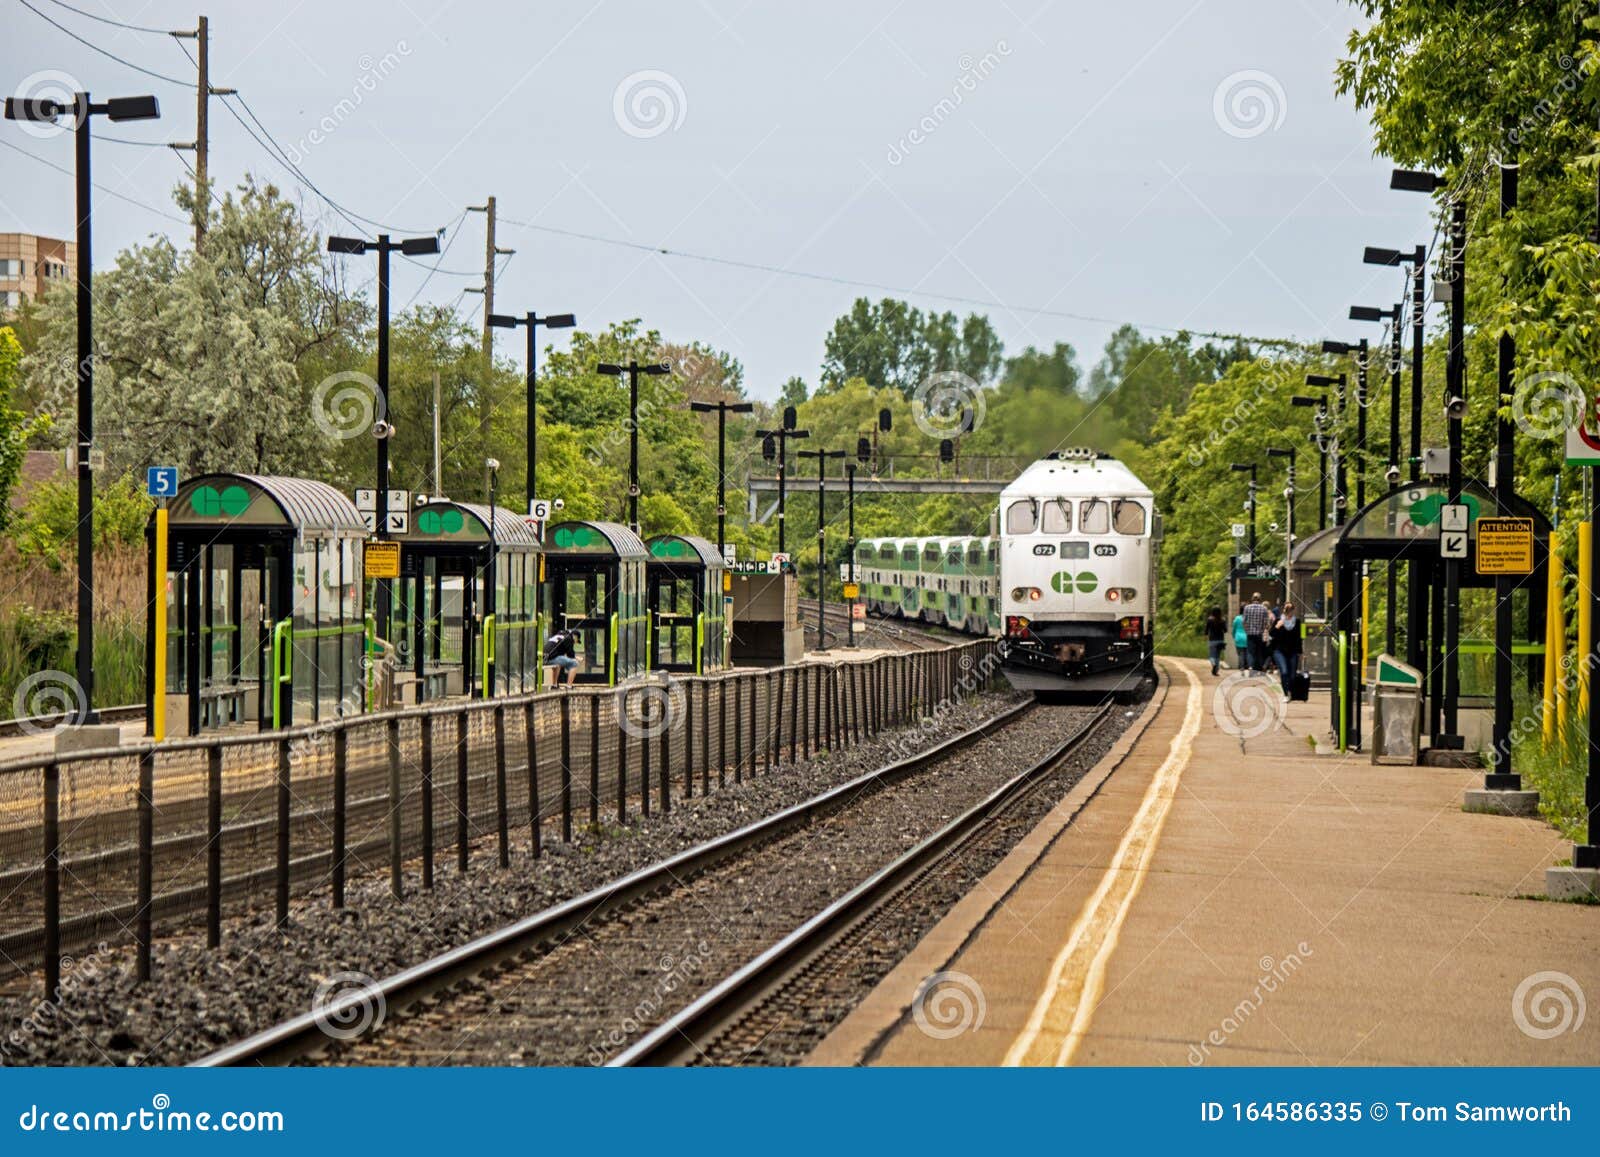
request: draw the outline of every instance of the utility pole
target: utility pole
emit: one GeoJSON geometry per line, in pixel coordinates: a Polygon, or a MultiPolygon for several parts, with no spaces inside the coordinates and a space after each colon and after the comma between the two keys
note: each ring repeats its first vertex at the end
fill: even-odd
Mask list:
{"type": "Polygon", "coordinates": [[[209,79],[209,17],[200,15],[195,30],[175,30],[169,34],[176,39],[194,39],[197,43],[195,62],[197,69],[196,104],[196,135],[192,142],[170,145],[175,150],[192,150],[195,154],[194,174],[195,178],[194,242],[197,253],[201,249],[206,231],[209,201],[209,151],[208,110],[210,97],[232,95],[237,91],[232,88],[211,86],[209,79]]]}
{"type": "MultiPolygon", "coordinates": [[[[496,248],[496,198],[489,195],[484,206],[469,206],[468,211],[486,213],[486,239],[484,284],[481,291],[484,301],[482,337],[483,378],[479,396],[479,424],[481,449],[486,462],[490,454],[493,380],[493,339],[491,317],[494,311],[495,265],[497,256],[512,254],[514,250],[496,248]]],[[[484,480],[486,492],[490,484],[489,472],[486,466],[484,480]]]]}

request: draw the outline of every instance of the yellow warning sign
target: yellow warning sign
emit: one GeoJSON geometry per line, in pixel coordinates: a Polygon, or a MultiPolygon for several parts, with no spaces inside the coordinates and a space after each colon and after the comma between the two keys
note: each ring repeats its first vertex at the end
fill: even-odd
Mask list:
{"type": "Polygon", "coordinates": [[[847,582],[843,584],[843,597],[847,600],[853,600],[859,598],[859,586],[857,583],[847,582]]]}
{"type": "Polygon", "coordinates": [[[1476,521],[1476,571],[1482,575],[1511,575],[1530,574],[1534,568],[1534,520],[1530,518],[1498,517],[1482,517],[1476,521]]]}
{"type": "Polygon", "coordinates": [[[369,579],[396,579],[400,577],[400,543],[391,541],[369,541],[364,544],[363,563],[365,577],[369,579]]]}

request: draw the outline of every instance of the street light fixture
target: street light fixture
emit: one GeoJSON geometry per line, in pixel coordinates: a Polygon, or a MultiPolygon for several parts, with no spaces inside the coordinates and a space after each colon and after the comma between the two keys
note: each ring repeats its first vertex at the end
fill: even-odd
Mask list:
{"type": "Polygon", "coordinates": [[[726,418],[728,413],[748,414],[754,411],[754,403],[746,402],[731,403],[724,400],[713,402],[691,401],[688,406],[692,412],[707,413],[715,411],[718,415],[718,456],[717,471],[718,475],[717,514],[717,542],[719,555],[725,552],[725,487],[726,473],[725,462],[726,418]]]}
{"type": "Polygon", "coordinates": [[[1369,342],[1365,337],[1354,343],[1331,340],[1322,341],[1321,347],[1323,353],[1355,357],[1357,371],[1356,400],[1357,406],[1355,442],[1356,490],[1356,503],[1358,510],[1365,507],[1365,461],[1367,417],[1369,342]]]}
{"type": "MultiPolygon", "coordinates": [[[[390,292],[389,281],[390,253],[397,251],[409,256],[439,253],[438,235],[394,240],[387,234],[379,234],[375,240],[335,236],[328,237],[326,243],[328,252],[344,255],[359,256],[376,251],[378,258],[378,314],[377,385],[378,395],[374,430],[377,446],[376,467],[375,536],[380,540],[388,538],[389,443],[394,428],[387,423],[389,391],[390,334],[390,292]]],[[[376,589],[375,628],[379,639],[388,639],[392,601],[392,580],[378,579],[376,589]]]]}
{"type": "Polygon", "coordinates": [[[601,363],[596,367],[598,373],[609,376],[620,376],[626,373],[630,383],[630,414],[629,421],[630,445],[629,510],[630,528],[637,534],[641,532],[638,514],[638,501],[640,490],[638,483],[638,375],[662,376],[670,374],[672,370],[670,363],[640,363],[635,359],[631,359],[627,364],[601,363]]]}
{"type": "Polygon", "coordinates": [[[488,320],[489,326],[499,328],[515,328],[520,325],[526,327],[526,437],[527,457],[526,486],[527,512],[531,515],[532,505],[537,497],[536,471],[537,463],[536,382],[537,329],[540,325],[548,329],[570,328],[576,325],[575,314],[564,314],[540,316],[530,310],[521,318],[512,315],[490,314],[488,320]]]}
{"type": "Polygon", "coordinates": [[[1287,458],[1288,462],[1286,485],[1284,492],[1286,515],[1285,554],[1284,569],[1284,593],[1286,602],[1292,601],[1293,597],[1291,586],[1290,565],[1294,541],[1295,511],[1295,494],[1297,450],[1291,446],[1287,448],[1268,447],[1266,451],[1269,458],[1287,458]]]}
{"type": "MultiPolygon", "coordinates": [[[[1343,525],[1347,503],[1347,491],[1341,434],[1346,407],[1346,394],[1347,378],[1344,372],[1336,375],[1316,374],[1307,374],[1304,380],[1307,385],[1336,389],[1336,407],[1333,417],[1335,427],[1332,439],[1332,448],[1334,484],[1334,525],[1343,525]]],[[[1319,410],[1319,424],[1325,426],[1330,422],[1326,405],[1319,410]]]]}
{"type": "MultiPolygon", "coordinates": [[[[87,92],[81,92],[69,103],[46,98],[6,98],[4,106],[4,118],[21,122],[52,123],[67,115],[75,116],[76,314],[77,331],[76,354],[77,409],[75,437],[77,477],[77,552],[78,578],[76,614],[77,636],[76,676],[82,696],[76,720],[80,725],[98,722],[94,706],[93,627],[94,597],[93,552],[94,533],[92,453],[93,441],[93,369],[91,203],[91,120],[97,114],[116,122],[159,118],[158,99],[149,95],[111,99],[95,105],[87,92]]],[[[188,672],[190,684],[198,699],[197,672],[188,672]]],[[[165,688],[155,688],[155,694],[164,694],[165,688]]]]}

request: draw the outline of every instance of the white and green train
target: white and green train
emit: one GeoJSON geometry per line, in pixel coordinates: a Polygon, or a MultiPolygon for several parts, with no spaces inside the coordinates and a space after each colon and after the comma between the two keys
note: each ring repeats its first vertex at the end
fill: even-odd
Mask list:
{"type": "Polygon", "coordinates": [[[970,633],[1000,636],[1007,678],[1017,687],[1030,690],[1121,688],[1150,667],[1154,651],[1156,581],[1161,524],[1153,493],[1122,462],[1093,450],[1058,451],[1030,466],[1002,492],[996,518],[998,533],[992,536],[866,539],[858,543],[855,564],[869,613],[939,624],[970,633]]]}

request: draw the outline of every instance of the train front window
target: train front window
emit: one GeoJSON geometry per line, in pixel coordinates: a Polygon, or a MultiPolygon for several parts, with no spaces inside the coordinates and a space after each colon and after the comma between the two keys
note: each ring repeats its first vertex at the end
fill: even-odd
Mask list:
{"type": "Polygon", "coordinates": [[[1045,533],[1064,534],[1071,533],[1071,505],[1069,500],[1058,498],[1045,500],[1043,504],[1042,529],[1045,533]]]}
{"type": "Polygon", "coordinates": [[[1080,519],[1079,532],[1087,534],[1104,534],[1110,530],[1110,505],[1104,500],[1094,499],[1080,502],[1080,519]]]}
{"type": "Polygon", "coordinates": [[[1033,533],[1037,527],[1037,514],[1034,502],[1030,499],[1013,502],[1007,509],[1006,518],[1006,529],[1008,534],[1016,535],[1033,533]]]}
{"type": "Polygon", "coordinates": [[[1115,500],[1113,504],[1113,524],[1116,533],[1124,535],[1141,535],[1145,533],[1146,525],[1146,517],[1145,510],[1141,503],[1131,500],[1115,500]]]}

